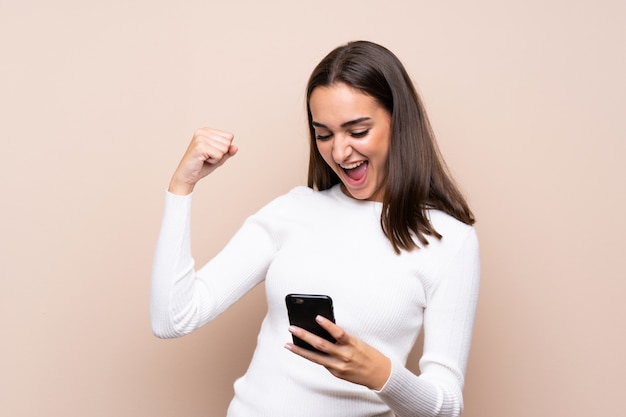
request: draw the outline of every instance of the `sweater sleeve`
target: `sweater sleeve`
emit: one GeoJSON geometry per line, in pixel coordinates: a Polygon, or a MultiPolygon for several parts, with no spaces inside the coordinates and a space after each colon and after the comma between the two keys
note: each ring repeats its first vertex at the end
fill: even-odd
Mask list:
{"type": "Polygon", "coordinates": [[[276,248],[275,242],[269,230],[254,216],[248,219],[222,250],[202,268],[197,270],[191,253],[190,240],[191,195],[179,196],[167,192],[164,213],[153,262],[151,282],[150,311],[152,330],[157,337],[170,338],[182,336],[209,322],[263,280],[276,248]]]}
{"type": "Polygon", "coordinates": [[[424,348],[420,363],[421,374],[417,376],[410,371],[400,362],[392,360],[392,372],[385,386],[377,393],[382,400],[387,403],[398,417],[459,416],[463,408],[463,395],[464,375],[468,357],[475,314],[478,299],[480,267],[478,241],[474,228],[468,228],[465,236],[461,238],[458,246],[446,264],[442,266],[437,284],[430,293],[424,313],[424,348]]]}

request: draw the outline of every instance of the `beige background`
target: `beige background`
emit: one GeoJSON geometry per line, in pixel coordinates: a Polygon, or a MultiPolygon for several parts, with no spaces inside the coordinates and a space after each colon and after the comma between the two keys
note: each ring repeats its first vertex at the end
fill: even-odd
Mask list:
{"type": "Polygon", "coordinates": [[[228,1],[0,1],[0,179],[0,416],[41,416],[220,416],[225,412],[234,379],[246,369],[264,309],[262,288],[257,288],[216,321],[183,339],[162,341],[150,334],[148,311],[149,275],[166,183],[195,128],[206,125],[235,132],[241,153],[197,189],[194,210],[194,254],[200,264],[218,250],[246,216],[274,197],[304,182],[307,162],[303,91],[310,70],[332,48],[351,39],[370,39],[388,46],[403,60],[422,93],[445,157],[476,210],[482,253],[482,289],[466,385],[466,417],[591,416],[620,414],[624,389],[625,354],[626,198],[625,48],[626,7],[624,1],[559,0],[494,1],[228,1]]]}

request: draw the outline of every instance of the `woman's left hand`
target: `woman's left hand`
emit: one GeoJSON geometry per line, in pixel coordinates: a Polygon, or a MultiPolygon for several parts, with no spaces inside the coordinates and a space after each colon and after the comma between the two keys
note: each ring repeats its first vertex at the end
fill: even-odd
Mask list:
{"type": "Polygon", "coordinates": [[[336,339],[336,343],[334,344],[301,328],[294,326],[288,327],[291,333],[326,354],[316,352],[302,348],[291,343],[287,343],[285,347],[294,353],[308,360],[323,366],[336,377],[358,384],[363,385],[374,390],[380,390],[386,382],[391,372],[391,360],[374,348],[355,337],[348,334],[343,329],[324,317],[317,316],[316,321],[336,339]]]}

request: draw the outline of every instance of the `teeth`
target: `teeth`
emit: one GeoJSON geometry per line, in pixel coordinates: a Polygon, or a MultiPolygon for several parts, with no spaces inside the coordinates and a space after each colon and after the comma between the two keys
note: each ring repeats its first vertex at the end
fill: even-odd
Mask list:
{"type": "Polygon", "coordinates": [[[340,164],[341,168],[346,169],[346,170],[353,169],[363,164],[363,161],[359,161],[361,162],[357,162],[349,164],[340,164]]]}

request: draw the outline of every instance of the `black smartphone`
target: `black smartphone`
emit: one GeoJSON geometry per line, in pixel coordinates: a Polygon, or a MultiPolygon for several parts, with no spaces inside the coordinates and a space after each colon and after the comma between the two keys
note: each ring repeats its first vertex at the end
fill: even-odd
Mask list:
{"type": "MultiPolygon", "coordinates": [[[[329,341],[335,344],[336,340],[314,320],[317,315],[320,315],[335,323],[332,298],[326,295],[304,294],[288,294],[285,298],[288,314],[290,324],[300,327],[329,341]]],[[[322,353],[306,342],[297,337],[292,335],[293,343],[298,346],[314,351],[322,353]]]]}

